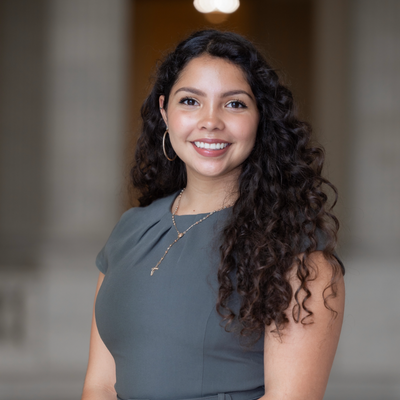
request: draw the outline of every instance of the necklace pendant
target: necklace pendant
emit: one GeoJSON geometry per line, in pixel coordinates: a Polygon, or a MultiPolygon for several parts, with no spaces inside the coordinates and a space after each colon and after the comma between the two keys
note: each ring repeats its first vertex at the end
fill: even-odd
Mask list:
{"type": "Polygon", "coordinates": [[[180,239],[191,229],[208,218],[216,212],[224,209],[227,207],[222,207],[221,209],[212,211],[204,217],[199,220],[191,225],[183,232],[179,232],[178,228],[177,228],[175,220],[175,216],[178,210],[184,189],[183,188],[178,197],[177,202],[176,208],[172,214],[172,222],[177,232],[177,237],[168,247],[164,254],[160,260],[156,265],[156,266],[151,269],[151,273],[150,275],[152,276],[162,262],[172,246],[180,239]]]}

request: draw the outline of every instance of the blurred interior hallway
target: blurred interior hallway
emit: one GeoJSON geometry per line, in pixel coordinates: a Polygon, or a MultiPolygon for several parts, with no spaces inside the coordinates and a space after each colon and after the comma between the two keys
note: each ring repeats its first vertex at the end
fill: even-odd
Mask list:
{"type": "Polygon", "coordinates": [[[400,91],[400,1],[389,0],[242,0],[240,9],[219,25],[213,25],[194,9],[190,0],[4,0],[0,4],[0,352],[0,399],[5,400],[40,399],[66,400],[79,398],[86,368],[93,298],[97,273],[94,260],[123,210],[128,207],[125,178],[139,124],[139,109],[149,87],[148,77],[156,60],[191,30],[210,26],[238,31],[259,43],[274,66],[283,71],[299,105],[299,114],[312,122],[316,136],[326,148],[327,160],[326,173],[339,189],[340,201],[337,210],[342,226],[339,251],[346,266],[347,305],[343,332],[325,399],[368,400],[392,400],[400,398],[400,353],[398,343],[400,313],[395,297],[400,276],[399,260],[400,226],[400,134],[400,114],[398,110],[400,91]]]}

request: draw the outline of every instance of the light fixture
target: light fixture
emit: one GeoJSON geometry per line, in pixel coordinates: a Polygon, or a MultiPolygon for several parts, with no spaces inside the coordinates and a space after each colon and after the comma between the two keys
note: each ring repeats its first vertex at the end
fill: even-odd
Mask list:
{"type": "Polygon", "coordinates": [[[235,12],[238,8],[240,4],[239,0],[194,0],[194,6],[198,12],[207,14],[208,13],[218,12],[228,14],[235,12]]]}

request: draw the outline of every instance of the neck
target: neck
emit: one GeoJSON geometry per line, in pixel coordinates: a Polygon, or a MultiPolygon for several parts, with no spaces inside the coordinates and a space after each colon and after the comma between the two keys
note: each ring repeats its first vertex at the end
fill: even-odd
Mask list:
{"type": "MultiPolygon", "coordinates": [[[[213,211],[232,206],[236,200],[238,196],[237,177],[228,178],[224,177],[214,178],[210,180],[193,177],[190,180],[188,175],[188,182],[181,199],[177,213],[177,215],[208,213],[213,211]]],[[[176,208],[176,203],[172,206],[176,208]]]]}

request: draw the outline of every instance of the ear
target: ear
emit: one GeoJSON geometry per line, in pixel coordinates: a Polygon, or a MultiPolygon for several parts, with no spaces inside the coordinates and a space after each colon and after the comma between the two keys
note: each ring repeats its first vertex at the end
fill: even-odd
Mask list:
{"type": "Polygon", "coordinates": [[[165,96],[163,95],[162,94],[159,98],[159,102],[160,112],[165,123],[168,128],[168,123],[167,114],[164,108],[164,104],[165,96]]]}

